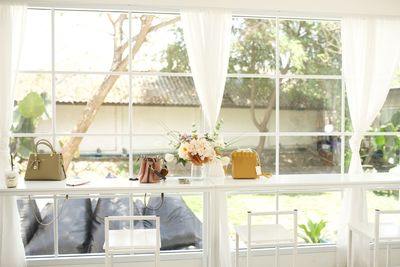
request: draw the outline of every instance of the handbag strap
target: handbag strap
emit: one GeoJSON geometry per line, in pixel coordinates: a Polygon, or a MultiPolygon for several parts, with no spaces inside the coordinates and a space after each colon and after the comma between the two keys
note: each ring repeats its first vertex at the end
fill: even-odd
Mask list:
{"type": "MultiPolygon", "coordinates": [[[[67,196],[66,194],[64,203],[62,205],[57,217],[56,216],[55,218],[53,214],[53,219],[49,222],[47,223],[43,223],[43,219],[41,222],[37,216],[35,212],[33,212],[34,217],[37,222],[38,223],[43,226],[47,226],[55,222],[56,218],[58,220],[60,217],[63,211],[65,204],[65,203],[69,198],[68,194],[67,196]]],[[[33,210],[33,206],[31,197],[29,194],[28,199],[29,197],[29,203],[30,205],[32,210],[33,210]]],[[[53,204],[56,205],[56,203],[53,204]]]]}
{"type": "Polygon", "coordinates": [[[153,211],[158,210],[161,208],[164,203],[164,193],[161,193],[161,202],[159,206],[155,208],[149,206],[147,202],[147,193],[145,193],[144,198],[144,204],[145,208],[146,208],[153,211]]]}
{"type": "Polygon", "coordinates": [[[52,154],[56,154],[56,152],[53,147],[51,143],[47,140],[45,139],[41,139],[37,141],[35,145],[34,150],[35,154],[39,153],[38,152],[38,146],[40,145],[44,145],[51,149],[52,154]]]}

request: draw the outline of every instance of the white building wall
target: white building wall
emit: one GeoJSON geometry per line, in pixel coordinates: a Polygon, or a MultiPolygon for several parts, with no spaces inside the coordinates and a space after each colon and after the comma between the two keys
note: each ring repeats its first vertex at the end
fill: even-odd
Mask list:
{"type": "MultiPolygon", "coordinates": [[[[200,124],[201,112],[199,107],[170,107],[148,106],[134,106],[132,118],[134,132],[138,135],[133,138],[133,148],[138,151],[167,150],[171,148],[166,133],[170,130],[190,133],[192,123],[200,124]]],[[[89,129],[88,134],[100,134],[109,135],[102,137],[94,136],[84,139],[80,148],[81,152],[95,151],[99,147],[102,151],[119,152],[124,148],[129,149],[129,137],[128,108],[120,106],[103,106],[99,111],[94,121],[89,129]],[[120,136],[113,136],[115,134],[120,136]]],[[[249,109],[239,108],[223,108],[221,112],[221,118],[223,118],[222,132],[238,133],[236,137],[232,136],[226,138],[227,140],[238,137],[239,139],[236,145],[242,147],[257,145],[259,138],[255,137],[247,138],[242,135],[248,132],[259,133],[252,120],[249,109]]],[[[315,126],[321,112],[314,111],[281,110],[280,114],[281,130],[300,129],[304,131],[318,131],[315,126]]],[[[62,137],[62,133],[69,133],[78,121],[83,111],[84,106],[76,105],[58,105],[56,112],[56,130],[62,137]]],[[[309,144],[313,142],[313,138],[290,138],[285,140],[284,146],[304,144],[309,144]]],[[[40,122],[36,132],[51,132],[51,120],[40,122]]],[[[275,130],[275,114],[273,113],[267,127],[271,133],[275,130]]],[[[266,147],[275,147],[275,142],[274,138],[267,138],[266,147]]],[[[261,117],[264,111],[257,109],[257,117],[261,117]]]]}

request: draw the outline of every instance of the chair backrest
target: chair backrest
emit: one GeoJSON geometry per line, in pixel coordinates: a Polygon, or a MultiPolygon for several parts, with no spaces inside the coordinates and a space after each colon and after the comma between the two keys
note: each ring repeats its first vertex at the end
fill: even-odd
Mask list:
{"type": "Polygon", "coordinates": [[[298,233],[297,235],[298,219],[298,211],[299,210],[295,209],[294,210],[282,211],[278,211],[260,212],[256,212],[248,211],[248,234],[249,242],[251,242],[251,233],[252,217],[259,216],[276,216],[276,224],[278,224],[279,220],[278,221],[279,216],[286,215],[293,215],[293,227],[294,241],[296,245],[297,243],[297,239],[298,233]]]}
{"type": "Polygon", "coordinates": [[[375,209],[375,214],[374,231],[374,236],[375,240],[379,240],[380,236],[380,224],[381,218],[379,218],[383,215],[391,215],[389,214],[396,215],[394,214],[400,215],[400,210],[383,210],[375,209]]]}

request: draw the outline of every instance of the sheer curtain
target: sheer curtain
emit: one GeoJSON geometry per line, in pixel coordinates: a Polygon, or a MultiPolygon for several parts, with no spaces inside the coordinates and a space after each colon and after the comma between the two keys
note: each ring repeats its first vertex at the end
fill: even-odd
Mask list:
{"type": "MultiPolygon", "coordinates": [[[[350,17],[342,19],[342,37],[343,71],[345,85],[352,124],[354,133],[350,140],[350,146],[352,153],[349,174],[363,173],[359,151],[363,136],[379,112],[388,94],[390,83],[400,60],[400,18],[362,17],[350,17]]],[[[345,218],[344,223],[350,222],[355,224],[367,221],[367,209],[365,191],[361,188],[345,192],[344,202],[345,210],[344,214],[345,218]]],[[[354,252],[355,266],[364,267],[369,265],[369,258],[364,255],[369,255],[368,243],[356,237],[354,248],[358,248],[354,252]]],[[[345,238],[340,238],[338,266],[345,266],[345,256],[346,242],[345,238]]],[[[346,236],[343,230],[342,236],[346,236]]]]}
{"type": "MultiPolygon", "coordinates": [[[[1,109],[0,116],[0,187],[5,186],[4,179],[4,171],[8,168],[9,150],[9,142],[13,105],[13,92],[17,69],[26,13],[26,6],[7,4],[0,4],[0,57],[1,61],[0,68],[0,105],[1,109]]],[[[15,197],[0,197],[0,266],[8,266],[19,267],[26,266],[24,249],[21,237],[19,217],[15,197]]]]}
{"type": "MultiPolygon", "coordinates": [[[[214,128],[220,112],[227,74],[230,48],[230,40],[232,24],[232,15],[231,11],[220,9],[186,9],[181,11],[181,17],[185,43],[187,47],[188,55],[195,86],[207,124],[205,129],[208,131],[214,128]]],[[[211,265],[220,267],[231,266],[228,229],[227,210],[226,195],[216,195],[216,200],[219,205],[214,208],[218,209],[219,218],[214,218],[213,229],[209,229],[214,237],[218,233],[220,234],[216,239],[216,244],[217,251],[210,251],[210,259],[215,252],[218,261],[211,265]]],[[[221,164],[219,160],[211,165],[210,176],[222,176],[223,172],[221,164]]]]}

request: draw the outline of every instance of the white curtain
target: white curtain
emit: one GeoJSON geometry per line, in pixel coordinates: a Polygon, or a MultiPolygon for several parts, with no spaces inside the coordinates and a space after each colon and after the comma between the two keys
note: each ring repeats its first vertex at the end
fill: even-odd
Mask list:
{"type": "MultiPolygon", "coordinates": [[[[352,153],[349,174],[357,174],[363,172],[359,154],[360,146],[363,136],[379,112],[388,94],[390,83],[399,64],[400,54],[400,18],[362,17],[350,17],[342,19],[342,37],[343,71],[345,85],[352,124],[354,133],[350,140],[350,146],[352,153]]],[[[350,222],[356,224],[367,221],[367,211],[365,190],[359,188],[345,192],[344,202],[345,208],[345,223],[350,222]]],[[[354,258],[356,267],[364,267],[369,265],[368,248],[368,243],[356,237],[354,247],[356,248],[354,258]]],[[[344,261],[345,257],[344,252],[346,248],[344,237],[339,247],[339,253],[338,266],[345,266],[344,261]]]]}
{"type": "MultiPolygon", "coordinates": [[[[231,11],[220,9],[187,9],[181,11],[181,18],[184,34],[184,38],[188,53],[189,61],[197,94],[199,98],[206,121],[206,131],[210,131],[214,128],[220,112],[226,79],[229,59],[231,30],[232,26],[232,15],[231,11]]],[[[230,254],[226,196],[215,196],[219,204],[215,208],[219,210],[220,218],[214,218],[213,228],[209,229],[212,235],[216,237],[215,242],[216,251],[210,251],[211,254],[215,253],[216,260],[211,266],[226,267],[231,266],[231,261],[230,254]]],[[[210,167],[210,176],[220,176],[224,174],[220,160],[212,163],[210,167]]],[[[213,255],[208,255],[212,258],[213,255]]]]}
{"type": "Polygon", "coordinates": [[[190,9],[181,11],[181,18],[184,34],[184,38],[188,53],[189,61],[193,77],[196,90],[207,122],[208,130],[213,129],[218,118],[221,106],[225,84],[227,72],[230,48],[230,39],[232,24],[232,15],[231,11],[220,9],[190,9]]]}
{"type": "MultiPolygon", "coordinates": [[[[1,61],[0,68],[0,105],[1,109],[0,116],[0,186],[4,188],[4,173],[5,169],[9,168],[9,145],[10,130],[12,115],[14,94],[13,94],[23,33],[26,15],[26,6],[7,4],[0,4],[0,57],[1,61]]],[[[0,197],[0,266],[8,266],[19,267],[26,266],[25,259],[25,254],[20,232],[20,225],[18,212],[15,197],[0,197]]]]}

